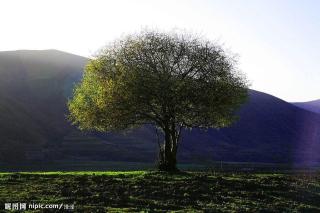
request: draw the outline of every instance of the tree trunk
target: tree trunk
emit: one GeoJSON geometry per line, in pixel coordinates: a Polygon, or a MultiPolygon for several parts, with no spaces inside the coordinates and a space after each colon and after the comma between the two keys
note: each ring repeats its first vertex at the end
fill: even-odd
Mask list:
{"type": "Polygon", "coordinates": [[[174,171],[178,171],[177,167],[176,166],[177,162],[176,158],[177,150],[177,143],[176,130],[170,130],[169,128],[165,128],[164,130],[165,138],[164,145],[160,147],[158,164],[157,166],[160,171],[170,171],[170,172],[174,171]]]}

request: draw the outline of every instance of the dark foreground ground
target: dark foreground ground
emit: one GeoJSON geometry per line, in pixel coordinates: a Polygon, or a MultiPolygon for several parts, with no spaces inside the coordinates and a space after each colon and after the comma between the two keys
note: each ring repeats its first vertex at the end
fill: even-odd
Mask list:
{"type": "MultiPolygon", "coordinates": [[[[281,174],[236,173],[190,172],[175,174],[169,174],[147,171],[134,171],[130,172],[51,172],[41,173],[37,172],[27,173],[0,173],[0,211],[4,211],[5,203],[26,203],[28,208],[28,204],[64,204],[61,208],[60,212],[66,212],[69,204],[74,204],[74,210],[68,210],[74,212],[166,212],[170,211],[183,212],[320,212],[320,173],[313,172],[309,173],[281,174]]],[[[59,212],[56,209],[30,210],[26,212],[59,212]]]]}

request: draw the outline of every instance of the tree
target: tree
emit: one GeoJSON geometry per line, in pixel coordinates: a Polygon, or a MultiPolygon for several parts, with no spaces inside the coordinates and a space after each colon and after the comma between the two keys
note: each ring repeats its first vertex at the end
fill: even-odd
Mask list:
{"type": "Polygon", "coordinates": [[[225,52],[220,46],[209,41],[205,41],[193,36],[174,33],[170,34],[152,31],[144,31],[138,34],[130,35],[107,46],[93,59],[87,64],[82,81],[76,86],[73,97],[68,104],[71,121],[81,129],[105,132],[124,130],[146,124],[151,124],[162,130],[164,137],[164,142],[160,145],[158,166],[160,170],[171,171],[176,170],[176,156],[182,129],[199,128],[203,129],[224,127],[229,125],[236,119],[235,112],[247,98],[247,83],[245,77],[236,68],[236,61],[225,52]]]}

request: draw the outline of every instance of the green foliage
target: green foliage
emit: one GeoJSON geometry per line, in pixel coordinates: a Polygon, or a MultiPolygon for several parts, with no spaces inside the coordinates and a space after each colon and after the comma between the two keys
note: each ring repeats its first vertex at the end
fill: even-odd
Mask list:
{"type": "Polygon", "coordinates": [[[75,88],[73,100],[69,100],[70,120],[82,129],[93,130],[105,132],[123,130],[146,124],[152,124],[161,129],[164,134],[165,141],[161,147],[159,142],[159,158],[157,166],[161,171],[176,171],[176,157],[179,140],[182,128],[218,128],[230,125],[235,119],[235,112],[245,100],[247,96],[247,82],[235,67],[235,61],[224,52],[218,45],[189,36],[174,34],[159,33],[152,31],[126,37],[105,48],[96,58],[91,60],[86,67],[82,82],[75,88]]]}
{"type": "Polygon", "coordinates": [[[175,131],[177,127],[184,127],[188,128],[197,127],[203,128],[228,126],[234,119],[234,113],[245,100],[247,96],[247,82],[241,73],[236,69],[235,60],[227,55],[221,47],[208,41],[204,41],[187,35],[169,34],[146,31],[136,35],[131,35],[108,46],[95,58],[90,61],[86,67],[82,82],[75,88],[73,99],[69,101],[70,119],[82,129],[102,131],[109,131],[122,130],[149,123],[154,124],[164,130],[169,126],[175,131]]]}

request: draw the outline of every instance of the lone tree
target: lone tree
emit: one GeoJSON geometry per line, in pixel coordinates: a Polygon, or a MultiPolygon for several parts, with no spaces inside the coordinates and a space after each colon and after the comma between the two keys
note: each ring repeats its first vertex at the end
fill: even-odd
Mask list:
{"type": "Polygon", "coordinates": [[[113,43],[102,50],[95,58],[90,60],[86,67],[82,81],[76,86],[73,97],[68,104],[70,113],[69,117],[71,121],[81,129],[105,132],[124,130],[146,124],[151,124],[162,130],[164,137],[164,142],[160,146],[159,154],[158,169],[165,171],[176,171],[176,156],[182,129],[201,128],[218,128],[230,125],[236,119],[235,112],[246,99],[247,95],[247,81],[235,66],[235,60],[227,55],[219,45],[188,35],[183,35],[174,33],[170,34],[152,31],[145,31],[138,34],[130,35],[113,43]]]}

